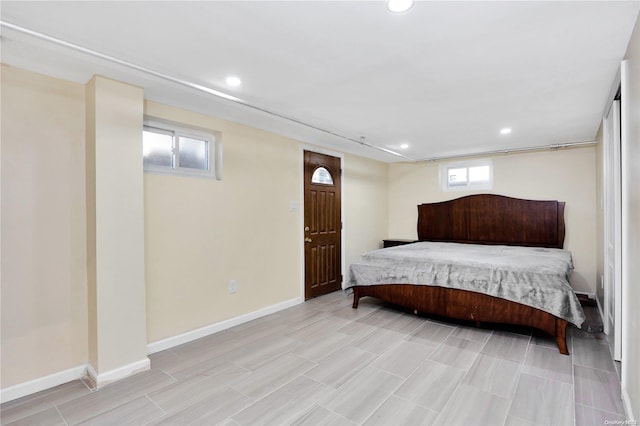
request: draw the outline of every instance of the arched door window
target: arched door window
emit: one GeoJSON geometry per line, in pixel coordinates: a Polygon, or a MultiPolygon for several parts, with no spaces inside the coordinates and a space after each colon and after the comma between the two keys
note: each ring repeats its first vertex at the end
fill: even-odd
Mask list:
{"type": "Polygon", "coordinates": [[[334,184],[333,179],[330,172],[324,167],[318,167],[313,173],[312,177],[311,182],[315,184],[325,184],[332,185],[334,184]]]}

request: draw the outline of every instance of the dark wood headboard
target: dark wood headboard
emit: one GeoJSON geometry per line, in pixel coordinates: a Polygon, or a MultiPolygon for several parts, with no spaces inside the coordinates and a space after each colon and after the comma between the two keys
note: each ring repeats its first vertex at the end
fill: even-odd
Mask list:
{"type": "Polygon", "coordinates": [[[418,240],[423,241],[454,242],[466,243],[515,245],[541,247],[563,248],[565,233],[564,211],[565,203],[557,201],[544,201],[528,200],[490,194],[480,194],[467,196],[443,202],[422,204],[418,206],[418,240]]]}

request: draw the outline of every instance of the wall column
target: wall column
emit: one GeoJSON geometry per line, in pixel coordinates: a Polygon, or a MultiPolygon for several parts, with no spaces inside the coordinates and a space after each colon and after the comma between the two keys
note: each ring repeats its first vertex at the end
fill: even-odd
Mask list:
{"type": "Polygon", "coordinates": [[[86,170],[89,350],[90,373],[97,387],[150,368],[146,348],[146,306],[144,260],[144,218],[142,136],[143,114],[143,89],[101,77],[95,76],[86,86],[86,170]]]}

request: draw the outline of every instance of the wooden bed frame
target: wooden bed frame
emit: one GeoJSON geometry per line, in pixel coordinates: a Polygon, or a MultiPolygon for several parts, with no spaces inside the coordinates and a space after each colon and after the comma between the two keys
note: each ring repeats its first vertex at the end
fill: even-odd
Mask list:
{"type": "MultiPolygon", "coordinates": [[[[430,241],[563,248],[565,234],[564,213],[565,202],[527,200],[489,194],[467,196],[443,202],[418,205],[418,241],[430,241]]],[[[386,285],[353,286],[353,308],[357,308],[360,297],[370,296],[417,311],[480,323],[501,323],[526,326],[542,330],[555,338],[560,353],[568,355],[566,340],[566,329],[568,322],[551,314],[529,306],[479,293],[463,290],[424,285],[400,284],[384,284],[386,285]]]]}

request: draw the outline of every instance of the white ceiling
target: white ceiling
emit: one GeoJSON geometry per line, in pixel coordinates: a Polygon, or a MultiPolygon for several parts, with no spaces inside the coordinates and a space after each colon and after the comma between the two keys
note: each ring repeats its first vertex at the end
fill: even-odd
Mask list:
{"type": "Polygon", "coordinates": [[[364,137],[365,143],[396,151],[414,160],[453,155],[593,140],[640,8],[640,1],[604,1],[418,2],[409,12],[395,14],[388,12],[383,1],[315,1],[85,2],[1,2],[1,21],[21,28],[2,26],[2,62],[84,84],[95,73],[144,87],[146,98],[248,124],[325,147],[390,162],[406,160],[354,142],[364,137]],[[163,78],[60,45],[62,40],[169,77],[163,78]],[[241,100],[236,103],[180,84],[177,80],[225,92],[241,100]],[[242,78],[243,86],[230,89],[223,80],[231,73],[242,78]],[[503,126],[514,129],[508,136],[498,134],[503,126]],[[53,37],[58,41],[44,40],[42,35],[53,37]],[[401,151],[402,142],[410,147],[401,151]]]}

